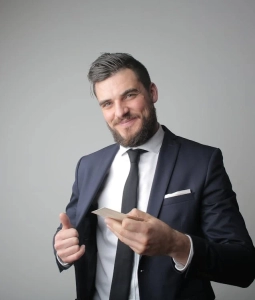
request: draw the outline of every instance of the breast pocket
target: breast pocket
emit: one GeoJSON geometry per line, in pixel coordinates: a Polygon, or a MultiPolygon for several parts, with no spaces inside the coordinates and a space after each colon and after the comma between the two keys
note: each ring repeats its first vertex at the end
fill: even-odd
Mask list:
{"type": "Polygon", "coordinates": [[[196,222],[197,215],[196,210],[196,202],[194,197],[194,193],[191,193],[183,195],[167,198],[165,198],[162,204],[161,211],[160,209],[159,219],[166,223],[173,228],[179,231],[184,232],[190,232],[191,226],[193,227],[196,222]]]}
{"type": "Polygon", "coordinates": [[[182,195],[166,198],[165,198],[162,205],[164,206],[167,205],[182,203],[190,200],[194,199],[194,193],[189,193],[187,194],[182,195]]]}

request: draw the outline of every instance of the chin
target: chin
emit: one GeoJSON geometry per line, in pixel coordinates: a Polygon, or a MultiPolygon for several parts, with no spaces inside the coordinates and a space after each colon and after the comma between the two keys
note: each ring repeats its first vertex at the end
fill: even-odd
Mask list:
{"type": "Polygon", "coordinates": [[[123,135],[120,131],[119,133],[124,140],[127,141],[128,141],[134,138],[139,132],[139,130],[135,130],[137,131],[133,131],[129,133],[124,133],[123,135]]]}
{"type": "Polygon", "coordinates": [[[134,137],[132,136],[136,136],[136,135],[141,129],[139,125],[139,128],[133,128],[133,126],[132,126],[130,127],[129,127],[119,130],[115,128],[114,130],[118,132],[122,137],[122,138],[127,139],[134,137]]]}

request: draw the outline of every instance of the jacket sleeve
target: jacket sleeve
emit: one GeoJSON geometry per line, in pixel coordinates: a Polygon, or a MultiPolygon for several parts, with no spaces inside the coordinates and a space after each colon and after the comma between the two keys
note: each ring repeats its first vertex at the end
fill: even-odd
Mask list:
{"type": "Polygon", "coordinates": [[[203,195],[201,199],[201,210],[200,214],[201,218],[202,237],[191,236],[193,243],[194,251],[194,255],[186,273],[187,278],[194,276],[203,279],[242,287],[246,287],[250,285],[254,279],[255,275],[255,250],[250,237],[248,233],[242,216],[239,211],[235,193],[233,192],[231,184],[223,164],[223,158],[220,150],[216,148],[212,155],[208,165],[207,175],[204,184],[203,195]]]}
{"type": "MultiPolygon", "coordinates": [[[[67,205],[66,209],[66,213],[68,216],[70,220],[71,224],[75,224],[76,214],[76,209],[79,197],[78,178],[78,172],[81,159],[80,159],[76,167],[75,176],[75,181],[72,188],[72,193],[69,204],[67,205]]],[[[60,224],[55,233],[53,239],[53,248],[54,254],[56,261],[58,267],[60,272],[69,268],[73,265],[72,264],[65,266],[61,265],[56,256],[56,251],[54,247],[54,243],[56,234],[62,229],[62,224],[60,224]]]]}

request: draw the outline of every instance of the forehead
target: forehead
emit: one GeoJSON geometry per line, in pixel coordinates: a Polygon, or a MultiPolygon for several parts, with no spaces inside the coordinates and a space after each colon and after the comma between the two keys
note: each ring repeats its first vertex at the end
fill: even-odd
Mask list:
{"type": "Polygon", "coordinates": [[[142,86],[141,82],[138,79],[135,73],[130,69],[124,69],[119,71],[110,77],[102,81],[95,84],[95,90],[98,100],[105,99],[109,99],[115,96],[119,96],[120,95],[124,92],[129,89],[136,88],[138,88],[142,86]]]}

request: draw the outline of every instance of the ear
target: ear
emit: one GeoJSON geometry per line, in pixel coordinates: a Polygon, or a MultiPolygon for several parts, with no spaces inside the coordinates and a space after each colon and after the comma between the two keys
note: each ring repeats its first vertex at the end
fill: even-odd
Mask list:
{"type": "Polygon", "coordinates": [[[153,103],[156,103],[158,99],[158,90],[156,85],[152,82],[150,85],[150,93],[153,103]]]}

